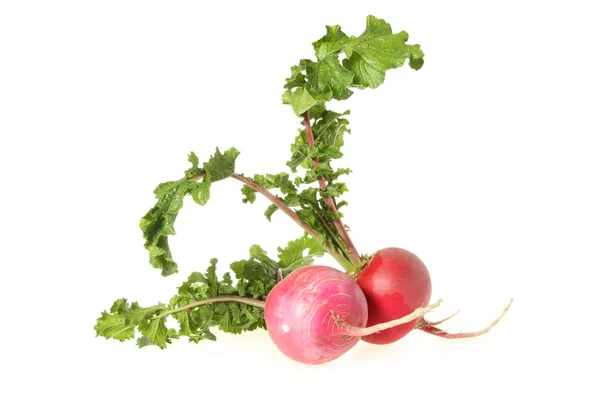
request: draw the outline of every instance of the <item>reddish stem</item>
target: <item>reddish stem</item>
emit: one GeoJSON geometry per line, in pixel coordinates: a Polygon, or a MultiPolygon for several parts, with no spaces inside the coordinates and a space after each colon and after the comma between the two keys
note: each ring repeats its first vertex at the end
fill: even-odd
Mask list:
{"type": "MultiPolygon", "coordinates": [[[[249,186],[265,197],[287,215],[303,229],[322,245],[326,250],[338,263],[348,271],[356,269],[345,257],[341,252],[331,246],[327,241],[323,240],[322,236],[309,225],[301,220],[297,213],[289,207],[280,199],[263,186],[259,184],[251,179],[235,173],[233,173],[231,177],[249,186]]],[[[206,175],[206,171],[201,171],[196,175],[188,179],[191,181],[196,181],[202,178],[206,175]]]]}
{"type": "MultiPolygon", "coordinates": [[[[323,199],[330,209],[337,217],[334,222],[337,231],[344,241],[348,249],[350,261],[359,268],[362,266],[361,258],[349,235],[345,226],[340,218],[334,199],[327,195],[323,195],[323,199]]],[[[308,147],[314,147],[314,137],[310,121],[309,111],[308,110],[303,114],[307,140],[308,147]]],[[[325,191],[327,188],[327,184],[323,175],[319,175],[318,180],[321,191],[325,191]]],[[[317,168],[319,164],[318,158],[314,157],[313,156],[312,161],[314,167],[317,168]]]]}
{"type": "Polygon", "coordinates": [[[320,242],[322,242],[321,235],[306,223],[300,220],[296,212],[286,205],[286,204],[264,187],[251,179],[235,173],[231,177],[249,186],[267,198],[272,203],[276,206],[307,232],[320,242]]]}
{"type": "Polygon", "coordinates": [[[238,174],[233,173],[231,177],[249,186],[267,198],[270,202],[276,206],[287,215],[303,229],[319,242],[344,268],[352,267],[341,253],[324,240],[318,232],[314,230],[311,226],[301,220],[296,212],[285,204],[278,197],[274,195],[267,189],[253,180],[238,174]]]}
{"type": "MultiPolygon", "coordinates": [[[[231,177],[239,181],[252,188],[257,192],[261,194],[265,197],[287,215],[303,229],[319,242],[323,241],[320,234],[309,225],[301,220],[295,211],[290,208],[280,199],[263,186],[259,184],[251,179],[239,174],[233,173],[231,177]]],[[[201,179],[206,175],[206,171],[202,171],[188,180],[195,181],[201,179]]],[[[323,246],[327,248],[326,244],[323,246]]]]}

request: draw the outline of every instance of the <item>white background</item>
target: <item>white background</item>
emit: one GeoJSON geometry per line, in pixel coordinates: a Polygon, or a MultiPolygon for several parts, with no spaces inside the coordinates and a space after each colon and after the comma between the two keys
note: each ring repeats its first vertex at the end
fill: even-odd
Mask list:
{"type": "Polygon", "coordinates": [[[346,1],[265,2],[133,1],[3,1],[0,6],[0,127],[2,314],[0,330],[3,398],[120,399],[188,398],[444,398],[539,398],[548,394],[584,399],[598,397],[593,370],[598,360],[596,279],[600,259],[599,28],[592,1],[417,2],[368,0],[357,3],[346,1]],[[395,30],[407,30],[425,52],[425,66],[418,72],[405,68],[389,72],[382,88],[357,93],[337,109],[351,108],[351,129],[341,166],[352,167],[345,220],[361,253],[391,246],[405,247],[420,256],[431,270],[435,298],[445,299],[431,319],[462,309],[460,314],[444,326],[451,331],[480,329],[496,316],[511,296],[516,300],[509,314],[488,336],[462,341],[446,341],[417,331],[391,346],[360,344],[337,361],[317,367],[298,364],[281,356],[264,331],[235,336],[219,334],[217,343],[190,344],[183,339],[163,351],[94,337],[95,318],[122,295],[145,305],[167,300],[191,271],[205,269],[211,257],[219,257],[221,273],[231,261],[246,257],[249,246],[258,242],[271,253],[301,232],[280,213],[271,224],[261,215],[267,201],[242,205],[237,181],[215,183],[210,203],[204,209],[189,201],[181,213],[172,247],[181,273],[164,279],[149,265],[137,224],[152,203],[155,184],[180,177],[192,149],[202,158],[233,145],[241,151],[237,170],[246,174],[283,171],[298,121],[279,98],[291,64],[312,55],[311,42],[323,36],[325,24],[340,24],[347,34],[361,34],[368,13],[386,19],[395,30]]]}

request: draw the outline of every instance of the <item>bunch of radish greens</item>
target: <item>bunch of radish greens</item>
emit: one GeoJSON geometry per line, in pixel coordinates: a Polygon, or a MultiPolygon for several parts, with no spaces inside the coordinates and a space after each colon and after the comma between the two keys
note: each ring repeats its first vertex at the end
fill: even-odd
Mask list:
{"type": "Polygon", "coordinates": [[[276,346],[288,357],[307,364],[320,364],[338,358],[361,340],[375,344],[391,344],[415,329],[446,338],[473,337],[487,332],[504,314],[482,331],[456,334],[447,333],[425,318],[425,314],[439,305],[440,301],[430,304],[432,287],[428,269],[417,256],[400,248],[386,248],[367,255],[359,254],[349,235],[340,210],[347,203],[340,198],[348,188],[339,178],[350,173],[350,169],[337,169],[332,166],[342,155],[345,134],[349,133],[347,111],[340,112],[327,109],[328,101],[349,99],[356,89],[376,88],[383,83],[386,71],[400,67],[407,61],[411,69],[418,70],[423,66],[423,53],[418,44],[407,44],[408,34],[403,31],[396,34],[384,20],[368,15],[365,30],[360,36],[348,36],[336,25],[326,27],[326,35],[313,43],[316,60],[303,59],[291,68],[291,75],[286,80],[282,99],[301,120],[302,127],[291,146],[291,156],[287,164],[290,172],[249,176],[236,171],[235,162],[240,152],[233,147],[222,152],[218,150],[203,164],[194,153],[189,154],[190,167],[179,180],[162,183],[154,190],[157,202],[142,218],[140,224],[151,265],[167,276],[177,272],[177,265],[169,248],[168,237],[175,234],[174,223],[187,195],[202,206],[209,202],[212,185],[229,177],[240,182],[243,203],[253,203],[258,195],[266,197],[271,203],[265,212],[267,219],[279,211],[293,220],[304,232],[303,236],[280,247],[276,258],[272,258],[258,245],[251,246],[248,259],[233,262],[222,278],[216,275],[216,259],[212,259],[206,273],[193,272],[168,302],[146,307],[122,298],[114,302],[109,311],[103,311],[95,327],[97,335],[122,341],[137,338],[138,346],[154,345],[164,348],[174,339],[185,337],[196,343],[204,339],[215,340],[212,328],[236,334],[261,328],[266,329],[276,346]],[[314,265],[314,259],[328,252],[346,272],[327,266],[314,265]],[[168,328],[165,321],[170,317],[177,321],[179,329],[168,328]]]}

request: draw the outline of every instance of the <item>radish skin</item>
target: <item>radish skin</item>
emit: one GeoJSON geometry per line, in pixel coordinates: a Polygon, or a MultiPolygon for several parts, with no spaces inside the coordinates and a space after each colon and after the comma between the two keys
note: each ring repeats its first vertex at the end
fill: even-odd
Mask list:
{"type": "MultiPolygon", "coordinates": [[[[368,304],[368,318],[367,327],[404,317],[430,301],[432,288],[430,275],[424,263],[414,254],[406,250],[398,248],[386,248],[375,253],[368,264],[357,277],[356,281],[364,293],[368,304]]],[[[410,322],[363,337],[362,340],[374,344],[388,344],[397,341],[413,330],[423,318],[418,318],[410,322]]]]}
{"type": "Polygon", "coordinates": [[[344,324],[357,327],[365,327],[367,320],[367,302],[360,288],[348,274],[326,266],[310,266],[298,269],[290,274],[269,293],[265,306],[265,319],[269,335],[280,351],[296,361],[308,364],[320,364],[334,360],[348,351],[359,341],[360,337],[348,335],[344,324]]]}

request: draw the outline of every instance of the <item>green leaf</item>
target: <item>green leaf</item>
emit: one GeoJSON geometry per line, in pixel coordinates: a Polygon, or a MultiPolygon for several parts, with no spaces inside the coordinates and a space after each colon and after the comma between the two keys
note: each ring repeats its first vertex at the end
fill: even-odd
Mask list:
{"type": "Polygon", "coordinates": [[[269,221],[271,221],[272,216],[278,209],[278,207],[271,203],[265,211],[264,214],[269,221]]]}
{"type": "Polygon", "coordinates": [[[337,54],[330,54],[317,62],[307,61],[306,70],[307,77],[310,93],[317,99],[327,101],[332,99],[343,100],[349,98],[352,93],[347,87],[353,83],[353,73],[342,66],[340,62],[337,54]]]}
{"type": "Polygon", "coordinates": [[[331,197],[337,197],[344,193],[348,191],[348,189],[345,183],[338,182],[340,183],[329,184],[323,194],[331,197]]]}
{"type": "Polygon", "coordinates": [[[191,152],[188,156],[188,161],[193,165],[189,169],[185,171],[185,175],[188,179],[194,176],[199,173],[199,159],[195,153],[191,152]]]}
{"type": "Polygon", "coordinates": [[[300,64],[291,67],[291,74],[290,78],[286,78],[286,83],[283,88],[290,89],[294,89],[292,88],[303,86],[306,80],[303,72],[305,69],[305,65],[301,62],[300,64]]]}
{"type": "Polygon", "coordinates": [[[145,240],[144,247],[148,250],[150,264],[154,267],[162,270],[162,275],[167,276],[177,272],[177,265],[171,255],[168,240],[168,236],[177,234],[174,228],[175,221],[179,211],[183,205],[183,199],[194,187],[195,182],[190,182],[185,178],[179,181],[172,181],[163,183],[157,186],[154,192],[159,201],[142,217],[139,225],[145,240]]]}
{"type": "Polygon", "coordinates": [[[397,68],[403,65],[406,59],[410,59],[410,66],[415,69],[419,69],[423,64],[423,53],[418,45],[407,45],[408,34],[404,31],[394,34],[390,25],[382,19],[372,16],[368,16],[366,30],[358,37],[350,39],[343,47],[347,57],[343,62],[343,66],[354,73],[354,86],[376,88],[384,82],[386,70],[397,68]]]}
{"type": "MultiPolygon", "coordinates": [[[[140,222],[140,229],[142,230],[145,241],[144,247],[148,250],[151,264],[154,267],[162,270],[162,275],[167,276],[177,272],[177,265],[172,258],[167,237],[175,234],[174,224],[179,210],[183,205],[183,198],[189,187],[186,181],[173,188],[159,199],[155,206],[148,211],[142,218],[140,222]]],[[[161,193],[165,190],[163,186],[158,192],[161,193]]]]}
{"type": "Polygon", "coordinates": [[[348,202],[346,201],[341,201],[336,204],[336,207],[338,210],[343,207],[348,205],[348,202]]]}
{"type": "Polygon", "coordinates": [[[311,150],[307,143],[305,130],[300,130],[291,148],[292,152],[292,158],[286,163],[294,173],[299,165],[308,168],[307,177],[304,181],[304,183],[314,182],[323,171],[319,171],[317,175],[313,175],[312,157],[316,157],[321,163],[320,168],[332,169],[324,164],[330,160],[343,156],[340,150],[344,143],[344,135],[351,132],[348,128],[348,121],[345,117],[350,112],[339,113],[328,110],[324,110],[320,118],[315,120],[312,127],[314,139],[314,146],[311,150]]]}
{"type": "Polygon", "coordinates": [[[195,202],[200,205],[206,205],[210,198],[210,194],[211,180],[209,176],[205,176],[201,182],[191,182],[192,187],[191,194],[192,197],[195,202]]]}
{"type": "Polygon", "coordinates": [[[177,272],[178,268],[177,264],[173,259],[169,246],[168,237],[176,234],[174,225],[179,212],[183,206],[185,196],[190,195],[197,204],[206,205],[210,198],[210,190],[212,182],[224,179],[231,176],[235,169],[235,161],[240,152],[234,148],[230,148],[223,153],[217,148],[215,154],[210,157],[209,161],[204,163],[204,169],[199,169],[199,159],[193,152],[189,154],[188,159],[192,165],[184,174],[183,178],[177,181],[170,181],[159,184],[154,192],[158,202],[141,218],[140,225],[145,241],[144,246],[148,251],[150,264],[154,267],[161,270],[163,276],[171,275],[177,272]],[[195,182],[199,177],[203,177],[201,182],[195,182]]]}
{"type": "Polygon", "coordinates": [[[277,183],[277,186],[280,190],[282,194],[286,195],[291,194],[295,194],[297,193],[297,189],[294,184],[289,178],[289,175],[286,173],[284,173],[279,175],[279,179],[277,183]]]}
{"type": "Polygon", "coordinates": [[[278,247],[279,261],[279,266],[286,271],[287,274],[298,268],[313,264],[315,258],[321,257],[325,252],[325,248],[315,240],[306,235],[298,239],[289,242],[285,248],[278,247]]]}
{"type": "Polygon", "coordinates": [[[210,297],[211,296],[215,296],[219,294],[218,291],[219,284],[218,279],[216,272],[217,259],[213,257],[210,261],[210,265],[207,269],[206,273],[204,274],[206,278],[206,283],[210,289],[208,293],[210,297]]]}
{"type": "Polygon", "coordinates": [[[197,290],[193,288],[193,284],[198,283],[204,283],[208,284],[208,280],[206,278],[202,273],[198,272],[192,272],[188,278],[178,289],[179,295],[187,295],[193,299],[197,298],[198,294],[197,290]]]}
{"type": "Polygon", "coordinates": [[[251,187],[247,185],[244,185],[241,190],[244,197],[242,198],[243,203],[253,203],[256,199],[256,190],[251,187]]]}
{"type": "Polygon", "coordinates": [[[286,195],[298,193],[294,183],[290,179],[289,174],[283,172],[278,174],[268,174],[264,175],[256,174],[254,177],[254,181],[265,188],[268,189],[278,188],[282,194],[286,195]]]}
{"type": "Polygon", "coordinates": [[[269,257],[264,249],[257,245],[253,245],[250,249],[250,255],[251,259],[256,260],[260,263],[261,267],[264,267],[265,273],[268,276],[276,276],[277,270],[279,267],[278,263],[269,257]]]}
{"type": "Polygon", "coordinates": [[[309,148],[306,139],[306,135],[305,130],[299,130],[299,134],[296,136],[295,141],[291,146],[292,156],[290,160],[286,163],[292,172],[297,172],[297,167],[301,165],[309,156],[309,148]]]}
{"type": "Polygon", "coordinates": [[[124,298],[117,310],[118,314],[124,318],[126,323],[133,325],[138,325],[154,316],[159,312],[164,311],[167,309],[165,305],[159,303],[158,305],[151,307],[144,308],[139,306],[138,302],[133,302],[130,307],[125,300],[124,298]]]}
{"type": "Polygon", "coordinates": [[[136,343],[139,348],[142,348],[148,346],[154,345],[155,344],[151,342],[149,338],[145,336],[142,336],[137,339],[136,343]]]}
{"type": "MultiPolygon", "coordinates": [[[[254,175],[254,181],[266,189],[279,189],[279,190],[283,196],[277,196],[281,201],[289,206],[295,205],[294,204],[296,196],[298,190],[295,183],[290,178],[289,174],[284,172],[278,174],[254,175]]],[[[277,210],[277,206],[271,204],[265,214],[268,219],[277,210]]]]}
{"type": "Polygon", "coordinates": [[[347,35],[341,31],[340,25],[333,25],[331,26],[326,26],[327,34],[320,39],[312,43],[317,59],[321,60],[333,54],[338,54],[343,48],[349,39],[347,35]]]}
{"type": "Polygon", "coordinates": [[[204,163],[204,169],[209,177],[210,177],[212,182],[218,181],[230,177],[235,171],[235,161],[240,152],[234,148],[227,149],[223,154],[217,147],[215,154],[210,157],[209,161],[204,163]]]}
{"type": "Polygon", "coordinates": [[[326,110],[320,119],[315,121],[313,128],[316,144],[321,143],[328,146],[333,146],[340,150],[344,143],[344,134],[351,132],[348,128],[349,121],[344,117],[350,114],[349,109],[343,113],[338,113],[330,110],[326,110]]]}
{"type": "Polygon", "coordinates": [[[95,327],[98,336],[101,336],[107,338],[112,338],[121,341],[121,342],[129,339],[133,339],[135,335],[135,326],[131,324],[126,323],[125,318],[117,313],[117,311],[123,302],[127,301],[124,299],[120,299],[115,301],[109,312],[104,311],[101,313],[101,317],[97,319],[97,323],[95,327]]]}
{"type": "MultiPolygon", "coordinates": [[[[142,333],[147,340],[153,344],[158,346],[163,350],[167,345],[171,343],[171,339],[177,337],[177,332],[173,329],[168,329],[165,324],[165,317],[161,318],[158,318],[147,321],[147,320],[142,322],[139,327],[140,332],[142,333]]],[[[140,345],[139,341],[137,345],[140,345]]]]}
{"type": "Polygon", "coordinates": [[[297,116],[301,115],[307,110],[319,103],[319,100],[316,99],[311,95],[306,86],[304,86],[293,91],[289,90],[283,93],[282,98],[282,102],[285,104],[290,104],[294,112],[297,116]]]}
{"type": "Polygon", "coordinates": [[[181,183],[180,181],[170,181],[159,184],[155,189],[154,192],[156,199],[160,200],[161,199],[168,194],[177,188],[181,183]]]}

